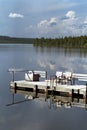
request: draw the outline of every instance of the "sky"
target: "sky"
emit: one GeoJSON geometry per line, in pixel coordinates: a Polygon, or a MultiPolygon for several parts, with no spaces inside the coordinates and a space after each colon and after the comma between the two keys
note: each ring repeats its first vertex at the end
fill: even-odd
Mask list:
{"type": "Polygon", "coordinates": [[[38,38],[42,37],[49,38],[55,38],[69,36],[77,36],[86,35],[87,33],[87,0],[0,0],[0,35],[4,35],[14,37],[23,37],[30,38],[30,37],[34,38],[38,37],[38,38]]]}

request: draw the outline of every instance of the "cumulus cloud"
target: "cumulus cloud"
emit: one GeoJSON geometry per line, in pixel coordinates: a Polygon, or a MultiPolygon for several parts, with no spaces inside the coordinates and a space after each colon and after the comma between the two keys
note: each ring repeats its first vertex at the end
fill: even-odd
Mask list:
{"type": "Polygon", "coordinates": [[[57,24],[57,18],[55,17],[50,18],[52,19],[47,20],[43,20],[38,23],[38,27],[45,26],[53,26],[57,24]]]}
{"type": "Polygon", "coordinates": [[[53,26],[57,24],[57,18],[53,17],[53,19],[52,17],[48,23],[50,26],[53,26]]]}
{"type": "Polygon", "coordinates": [[[87,18],[86,18],[83,23],[87,25],[87,18]]]}
{"type": "Polygon", "coordinates": [[[46,19],[41,20],[38,24],[37,22],[37,26],[35,31],[32,32],[35,32],[37,35],[37,37],[53,37],[51,38],[66,36],[75,36],[86,35],[87,33],[87,18],[83,19],[79,18],[81,17],[76,17],[79,15],[77,14],[76,13],[76,12],[72,10],[70,10],[66,12],[64,16],[60,17],[59,16],[57,17],[53,17],[46,19]],[[38,35],[37,33],[38,31],[38,35]]]}
{"type": "Polygon", "coordinates": [[[60,26],[62,28],[63,27],[65,32],[68,33],[68,34],[73,35],[75,34],[75,31],[76,31],[75,29],[77,29],[78,26],[77,26],[78,24],[77,24],[78,23],[78,18],[76,17],[76,12],[75,11],[69,11],[65,14],[65,18],[61,20],[61,25],[60,26]],[[69,32],[71,32],[69,33],[69,32]],[[71,34],[70,33],[71,33],[71,34]]]}
{"type": "Polygon", "coordinates": [[[47,20],[43,20],[38,23],[38,27],[40,27],[46,25],[47,25],[48,21],[47,20]]]}
{"type": "Polygon", "coordinates": [[[10,13],[9,16],[11,18],[23,18],[24,16],[22,14],[16,13],[10,13]]]}
{"type": "Polygon", "coordinates": [[[66,13],[66,17],[70,19],[75,19],[76,15],[75,17],[75,11],[69,11],[66,13]]]}
{"type": "Polygon", "coordinates": [[[79,31],[77,27],[78,23],[77,25],[78,21],[78,18],[76,16],[76,12],[74,11],[69,11],[65,14],[66,15],[62,17],[64,18],[59,17],[61,18],[57,17],[51,17],[53,18],[43,20],[38,23],[38,27],[39,31],[42,36],[49,37],[49,36],[54,38],[55,37],[65,36],[69,35],[67,36],[72,35],[76,35],[79,31]]]}

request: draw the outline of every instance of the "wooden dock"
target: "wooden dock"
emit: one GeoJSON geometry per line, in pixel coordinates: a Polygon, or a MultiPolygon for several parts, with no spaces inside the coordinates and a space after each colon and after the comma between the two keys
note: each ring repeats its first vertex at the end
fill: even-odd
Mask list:
{"type": "Polygon", "coordinates": [[[87,78],[87,75],[85,74],[78,74],[69,72],[65,72],[63,73],[59,71],[58,70],[54,76],[50,76],[50,79],[47,79],[47,72],[43,71],[29,71],[25,72],[25,79],[23,80],[15,81],[14,78],[14,73],[16,72],[20,72],[17,70],[11,69],[13,70],[8,70],[13,73],[13,79],[10,83],[11,90],[12,89],[14,89],[15,94],[16,92],[16,90],[21,90],[35,92],[37,93],[38,92],[46,93],[51,94],[49,93],[53,94],[51,93],[58,95],[59,95],[74,96],[87,98],[87,85],[81,85],[75,84],[75,80],[83,80],[81,81],[85,80],[86,82],[87,78]],[[44,80],[42,81],[40,81],[40,77],[44,78],[44,80]]]}
{"type": "Polygon", "coordinates": [[[40,91],[44,93],[57,93],[57,94],[61,93],[63,95],[70,95],[68,96],[72,95],[71,96],[73,95],[84,96],[85,98],[86,94],[86,85],[72,85],[62,84],[58,84],[54,83],[53,86],[50,80],[41,81],[40,83],[40,81],[34,82],[36,81],[32,82],[34,81],[30,82],[25,80],[21,80],[19,81],[11,81],[10,83],[10,87],[14,89],[14,90],[16,94],[16,90],[22,90],[34,92],[40,92],[40,91]]]}

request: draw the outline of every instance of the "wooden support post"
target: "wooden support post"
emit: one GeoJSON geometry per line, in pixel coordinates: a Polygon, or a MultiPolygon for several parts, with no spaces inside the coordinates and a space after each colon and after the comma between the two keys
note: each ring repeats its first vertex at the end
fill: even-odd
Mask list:
{"type": "Polygon", "coordinates": [[[36,84],[36,94],[38,91],[38,86],[36,84]]]}
{"type": "Polygon", "coordinates": [[[75,100],[73,99],[74,97],[74,89],[72,89],[72,102],[75,100]]]}
{"type": "Polygon", "coordinates": [[[79,102],[79,92],[80,90],[78,88],[78,98],[77,96],[78,100],[77,102],[79,102]]]}
{"type": "Polygon", "coordinates": [[[14,94],[12,94],[13,97],[12,104],[14,104],[14,94]]]}
{"type": "Polygon", "coordinates": [[[13,77],[12,75],[12,80],[14,83],[14,71],[12,71],[13,77]]]}
{"type": "Polygon", "coordinates": [[[87,104],[87,82],[86,84],[86,91],[85,100],[85,104],[87,104]]]}
{"type": "Polygon", "coordinates": [[[72,85],[75,85],[75,78],[73,78],[72,81],[72,85]]]}
{"type": "Polygon", "coordinates": [[[87,82],[86,84],[86,90],[85,101],[85,107],[87,110],[87,82]]]}
{"type": "Polygon", "coordinates": [[[47,79],[47,70],[46,72],[46,81],[47,79]]]}
{"type": "Polygon", "coordinates": [[[13,86],[14,90],[14,93],[16,93],[17,85],[14,81],[14,88],[13,86]]]}
{"type": "Polygon", "coordinates": [[[33,92],[35,92],[35,97],[37,97],[38,90],[38,86],[36,84],[33,89],[33,92]]]}
{"type": "Polygon", "coordinates": [[[48,85],[45,90],[45,101],[47,101],[48,93],[48,85]]]}

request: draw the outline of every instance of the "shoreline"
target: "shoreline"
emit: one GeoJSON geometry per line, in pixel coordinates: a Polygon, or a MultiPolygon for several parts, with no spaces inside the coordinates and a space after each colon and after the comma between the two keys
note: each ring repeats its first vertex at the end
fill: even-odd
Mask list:
{"type": "Polygon", "coordinates": [[[39,38],[20,38],[14,37],[4,36],[0,36],[0,44],[32,44],[36,47],[41,47],[45,48],[43,47],[50,48],[54,47],[57,48],[62,48],[60,47],[65,48],[71,48],[69,49],[74,48],[78,48],[83,49],[87,48],[87,36],[85,36],[71,37],[72,36],[61,38],[53,38],[55,39],[51,38],[43,38],[45,37],[39,38]]]}

